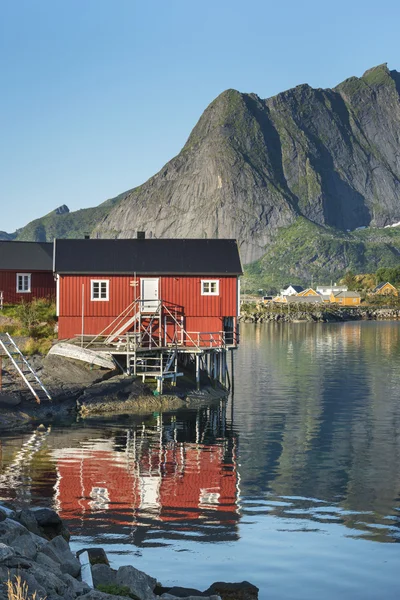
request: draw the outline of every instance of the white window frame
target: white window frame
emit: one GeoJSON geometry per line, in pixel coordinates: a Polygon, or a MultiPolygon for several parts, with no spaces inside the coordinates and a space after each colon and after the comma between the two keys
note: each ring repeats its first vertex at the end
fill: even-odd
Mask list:
{"type": "Polygon", "coordinates": [[[31,293],[31,273],[17,273],[16,276],[16,292],[19,293],[31,293]],[[28,289],[23,289],[19,289],[19,278],[22,277],[22,287],[24,288],[24,278],[28,276],[28,289]]]}
{"type": "Polygon", "coordinates": [[[94,279],[90,281],[91,283],[91,301],[109,301],[109,280],[103,279],[94,279]],[[99,284],[99,297],[95,297],[94,292],[94,288],[95,284],[99,284]],[[101,289],[104,285],[105,284],[106,293],[106,297],[101,297],[101,289]]]}
{"type": "Polygon", "coordinates": [[[201,280],[201,295],[204,296],[218,296],[219,294],[219,280],[212,279],[209,279],[205,280],[201,280]],[[216,284],[216,289],[215,291],[211,291],[211,286],[212,284],[216,284]],[[208,287],[208,291],[205,290],[206,286],[208,287]]]}

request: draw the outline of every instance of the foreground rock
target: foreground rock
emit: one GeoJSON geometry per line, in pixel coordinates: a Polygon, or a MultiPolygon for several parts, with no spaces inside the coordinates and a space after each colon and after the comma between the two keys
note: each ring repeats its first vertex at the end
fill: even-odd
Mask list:
{"type": "Polygon", "coordinates": [[[79,559],[72,553],[68,542],[69,532],[55,511],[48,508],[34,508],[19,510],[0,504],[0,600],[8,600],[7,581],[16,586],[18,576],[21,583],[27,585],[29,598],[36,594],[37,599],[58,600],[64,599],[71,600],[114,600],[128,596],[137,600],[156,600],[161,597],[165,600],[175,600],[176,598],[220,600],[258,600],[258,588],[247,582],[237,583],[214,583],[204,592],[191,588],[164,588],[152,577],[131,565],[122,566],[117,570],[112,569],[103,550],[99,549],[82,551],[79,559]]]}

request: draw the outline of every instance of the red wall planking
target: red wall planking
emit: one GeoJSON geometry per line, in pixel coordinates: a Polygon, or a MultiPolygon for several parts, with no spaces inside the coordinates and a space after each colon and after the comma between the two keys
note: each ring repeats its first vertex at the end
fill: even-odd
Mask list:
{"type": "MultiPolygon", "coordinates": [[[[140,295],[140,277],[138,277],[136,286],[131,285],[134,281],[133,276],[127,275],[97,276],[59,275],[59,339],[70,338],[82,332],[82,306],[84,318],[84,333],[88,335],[94,335],[98,334],[140,295]],[[109,301],[91,301],[91,280],[109,280],[109,301]]],[[[223,317],[236,316],[237,306],[237,277],[183,276],[177,277],[159,277],[159,296],[165,302],[178,305],[183,308],[185,319],[184,326],[187,331],[202,331],[215,332],[223,330],[223,317]],[[201,296],[201,279],[219,279],[219,296],[201,296]]]]}
{"type": "MultiPolygon", "coordinates": [[[[41,298],[54,300],[56,293],[56,286],[52,272],[44,271],[43,272],[39,271],[24,271],[31,274],[31,293],[23,293],[17,292],[17,271],[4,271],[0,271],[0,289],[3,293],[3,299],[4,303],[16,304],[22,301],[29,302],[34,299],[41,298]]],[[[18,271],[20,273],[23,271],[18,271]]]]}

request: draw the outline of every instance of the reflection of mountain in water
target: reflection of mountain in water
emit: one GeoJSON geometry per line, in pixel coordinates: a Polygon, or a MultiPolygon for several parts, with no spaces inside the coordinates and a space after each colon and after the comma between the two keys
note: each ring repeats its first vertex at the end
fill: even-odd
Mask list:
{"type": "MultiPolygon", "coordinates": [[[[180,413],[176,416],[159,416],[148,425],[104,430],[73,430],[70,436],[63,434],[58,442],[56,432],[51,435],[53,469],[52,488],[56,508],[76,534],[82,533],[86,536],[106,536],[108,541],[121,543],[121,536],[138,545],[161,545],[168,539],[191,538],[201,541],[227,541],[237,539],[236,525],[239,517],[237,510],[236,437],[226,430],[225,404],[218,407],[180,413]],[[68,438],[75,443],[68,448],[68,438]]],[[[25,498],[32,496],[26,492],[35,484],[29,472],[30,485],[27,477],[21,472],[25,498]]],[[[13,485],[20,488],[14,476],[13,485]]]]}
{"type": "Polygon", "coordinates": [[[341,522],[365,532],[376,539],[398,539],[399,532],[400,488],[400,371],[397,367],[400,357],[400,328],[398,323],[349,323],[337,325],[298,324],[290,326],[274,325],[243,327],[242,334],[240,381],[236,380],[235,423],[240,422],[241,448],[241,497],[289,497],[288,503],[273,509],[275,513],[287,517],[302,518],[306,515],[311,520],[341,522]],[[321,500],[319,508],[313,499],[321,500]]]}

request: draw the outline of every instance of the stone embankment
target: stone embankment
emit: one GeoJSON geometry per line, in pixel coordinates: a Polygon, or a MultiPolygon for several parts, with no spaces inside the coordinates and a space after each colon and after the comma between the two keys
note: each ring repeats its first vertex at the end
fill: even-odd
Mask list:
{"type": "Polygon", "coordinates": [[[258,600],[258,588],[248,582],[236,583],[214,583],[204,592],[195,589],[178,587],[170,588],[164,587],[155,579],[132,565],[123,566],[116,570],[111,568],[105,552],[98,548],[81,551],[77,557],[71,550],[69,543],[70,534],[57,513],[51,509],[35,507],[21,510],[0,504],[0,600],[16,600],[16,595],[9,592],[10,585],[20,588],[25,584],[27,589],[25,594],[18,596],[19,600],[31,599],[36,593],[36,600],[76,600],[117,600],[128,597],[138,600],[174,600],[178,598],[209,600],[258,600]]]}
{"type": "Polygon", "coordinates": [[[264,323],[271,322],[337,322],[357,320],[396,320],[400,319],[400,309],[363,307],[365,306],[353,307],[338,307],[315,305],[294,305],[283,304],[280,306],[276,305],[270,305],[251,304],[242,309],[240,320],[242,322],[264,323]]]}

